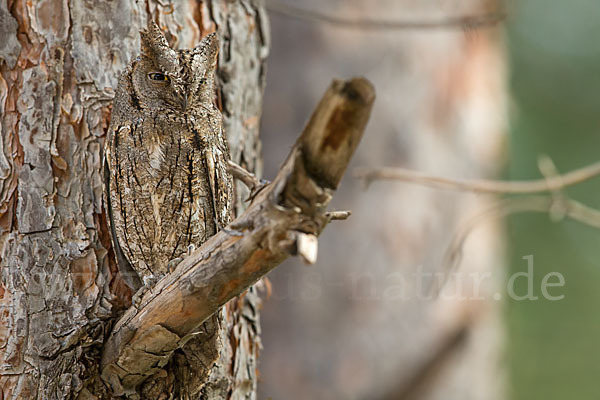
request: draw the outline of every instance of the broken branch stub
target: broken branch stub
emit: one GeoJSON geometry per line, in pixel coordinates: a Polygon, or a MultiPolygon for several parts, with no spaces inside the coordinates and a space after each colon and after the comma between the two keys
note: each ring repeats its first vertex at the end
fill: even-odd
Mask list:
{"type": "MultiPolygon", "coordinates": [[[[174,350],[184,344],[205,320],[217,311],[229,300],[241,293],[278,265],[289,255],[298,253],[298,238],[319,234],[331,218],[325,213],[332,191],[336,189],[364,131],[375,97],[373,86],[365,78],[355,78],[348,81],[334,81],[326,92],[274,181],[258,193],[244,213],[234,220],[227,229],[219,232],[181,262],[174,271],[160,281],[143,298],[139,308],[131,307],[116,324],[105,346],[102,362],[102,377],[117,396],[134,392],[135,387],[166,363],[174,350]],[[232,230],[241,231],[240,235],[231,234],[232,230]]],[[[316,255],[316,243],[308,248],[301,242],[299,251],[312,260],[316,255]]]]}

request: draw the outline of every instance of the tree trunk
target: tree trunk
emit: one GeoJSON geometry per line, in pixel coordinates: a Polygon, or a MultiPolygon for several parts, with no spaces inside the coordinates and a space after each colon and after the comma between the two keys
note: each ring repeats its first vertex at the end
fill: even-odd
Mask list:
{"type": "MultiPolygon", "coordinates": [[[[99,362],[105,342],[116,319],[130,304],[131,293],[119,276],[109,237],[102,201],[102,152],[104,137],[110,118],[110,106],[118,74],[139,51],[139,32],[150,16],[166,31],[168,39],[180,48],[190,48],[204,35],[217,29],[222,39],[219,60],[220,100],[233,161],[260,174],[258,130],[269,42],[268,26],[263,3],[252,0],[172,2],[120,0],[116,1],[0,0],[0,240],[2,259],[0,347],[0,386],[2,398],[87,399],[112,397],[99,375],[99,362]]],[[[256,398],[256,360],[260,344],[257,288],[252,288],[226,305],[218,327],[216,345],[209,348],[191,340],[165,367],[129,395],[134,398],[256,398]],[[202,365],[215,358],[218,351],[221,357],[214,365],[202,365]],[[199,366],[204,366],[203,376],[197,373],[199,366]]],[[[238,213],[248,191],[237,185],[238,213]]]]}

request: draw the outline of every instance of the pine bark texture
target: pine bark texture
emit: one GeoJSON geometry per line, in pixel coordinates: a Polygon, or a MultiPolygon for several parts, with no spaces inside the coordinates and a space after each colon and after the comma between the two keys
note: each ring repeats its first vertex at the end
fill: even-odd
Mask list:
{"type": "MultiPolygon", "coordinates": [[[[110,116],[110,106],[118,74],[139,51],[139,32],[151,13],[177,48],[190,48],[206,33],[219,29],[222,39],[219,60],[220,100],[233,161],[260,175],[261,166],[258,128],[269,43],[268,25],[262,2],[249,0],[169,2],[159,1],[39,1],[1,0],[0,9],[0,237],[2,276],[0,291],[0,387],[2,398],[27,399],[111,398],[98,374],[103,345],[116,318],[129,306],[131,293],[118,276],[102,203],[102,147],[110,116]]],[[[213,356],[210,349],[200,349],[190,344],[175,356],[169,365],[139,389],[140,398],[167,398],[174,389],[181,398],[256,398],[256,361],[260,344],[257,288],[253,288],[224,307],[224,319],[217,333],[222,344],[219,362],[208,372],[208,384],[199,393],[200,379],[191,372],[213,356]]],[[[247,197],[247,190],[238,184],[237,199],[247,197]]]]}

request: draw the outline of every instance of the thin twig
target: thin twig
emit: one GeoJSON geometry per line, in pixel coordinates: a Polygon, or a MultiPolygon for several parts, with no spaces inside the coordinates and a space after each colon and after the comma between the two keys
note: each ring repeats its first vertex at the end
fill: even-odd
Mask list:
{"type": "MultiPolygon", "coordinates": [[[[556,221],[562,220],[565,216],[564,203],[565,205],[564,199],[569,198],[564,192],[564,183],[562,183],[561,187],[550,191],[553,199],[553,205],[549,211],[551,220],[556,221]]],[[[546,155],[543,155],[538,158],[538,168],[546,180],[551,179],[555,179],[560,182],[562,182],[562,178],[551,158],[546,155]]]]}
{"type": "Polygon", "coordinates": [[[233,177],[243,182],[246,187],[251,190],[257,187],[261,184],[260,180],[253,174],[237,164],[232,161],[228,161],[228,167],[229,171],[233,177]]]}
{"type": "Polygon", "coordinates": [[[471,180],[446,178],[406,169],[398,168],[378,168],[374,169],[364,168],[358,168],[354,170],[354,177],[362,179],[368,184],[377,180],[396,180],[416,183],[432,187],[455,190],[501,194],[530,194],[557,191],[566,187],[575,185],[600,175],[600,161],[584,167],[561,175],[551,176],[545,179],[522,181],[471,180]]]}
{"type": "Polygon", "coordinates": [[[277,0],[268,0],[267,9],[272,12],[280,15],[317,23],[324,23],[343,28],[369,30],[400,30],[423,29],[474,29],[494,26],[506,18],[506,14],[502,12],[492,12],[479,15],[448,17],[436,20],[404,20],[406,21],[394,20],[364,19],[354,19],[326,14],[319,11],[304,9],[291,4],[277,0]]]}
{"type": "Polygon", "coordinates": [[[344,220],[348,219],[351,214],[351,210],[347,210],[345,211],[335,211],[327,212],[326,211],[325,216],[329,221],[338,220],[344,220]]]}
{"type": "MultiPolygon", "coordinates": [[[[499,218],[522,212],[540,212],[549,213],[552,219],[556,221],[567,217],[584,224],[600,229],[600,211],[585,205],[567,196],[561,191],[567,187],[581,183],[600,175],[600,161],[579,169],[560,175],[549,158],[545,157],[539,160],[538,165],[545,178],[536,180],[522,181],[466,180],[445,178],[400,168],[379,168],[375,169],[359,168],[354,171],[354,177],[364,180],[367,184],[377,180],[397,180],[415,183],[437,188],[483,193],[502,194],[532,194],[550,192],[550,196],[531,196],[506,198],[494,204],[465,223],[453,237],[452,241],[445,253],[442,263],[443,270],[449,273],[457,268],[462,258],[463,247],[470,233],[480,222],[494,218],[499,218]]],[[[431,288],[434,293],[438,294],[446,281],[442,280],[431,288]]]]}
{"type": "Polygon", "coordinates": [[[258,179],[255,175],[248,171],[244,168],[237,164],[232,161],[228,161],[228,167],[229,171],[234,178],[242,182],[250,191],[249,196],[243,201],[252,201],[261,191],[267,187],[270,182],[266,180],[258,179]]]}
{"type": "MultiPolygon", "coordinates": [[[[519,213],[528,212],[539,212],[548,213],[558,206],[561,210],[561,215],[586,225],[600,229],[600,211],[585,205],[575,200],[564,197],[546,196],[527,196],[523,197],[512,197],[501,200],[478,214],[462,225],[453,237],[452,241],[445,253],[444,258],[442,262],[443,270],[449,273],[457,269],[462,259],[463,249],[465,243],[468,237],[475,228],[483,221],[487,221],[493,218],[496,219],[519,213]],[[556,204],[558,200],[561,204],[556,204]]],[[[446,281],[444,279],[436,284],[431,288],[433,293],[438,294],[446,281]]]]}

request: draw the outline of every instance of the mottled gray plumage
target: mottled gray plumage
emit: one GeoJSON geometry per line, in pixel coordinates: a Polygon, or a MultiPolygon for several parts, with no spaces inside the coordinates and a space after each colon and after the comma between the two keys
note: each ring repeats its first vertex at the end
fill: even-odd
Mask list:
{"type": "Polygon", "coordinates": [[[135,290],[141,285],[139,279],[146,284],[164,275],[170,261],[183,255],[190,245],[198,247],[228,223],[230,218],[233,185],[227,166],[229,152],[222,126],[221,114],[214,104],[215,93],[214,78],[218,48],[218,38],[214,33],[205,37],[196,48],[189,50],[172,50],[160,30],[154,23],[150,23],[147,30],[141,32],[141,55],[132,62],[120,77],[113,104],[112,117],[105,145],[105,197],[114,246],[123,272],[131,267],[137,276],[125,276],[125,281],[135,290]]]}

